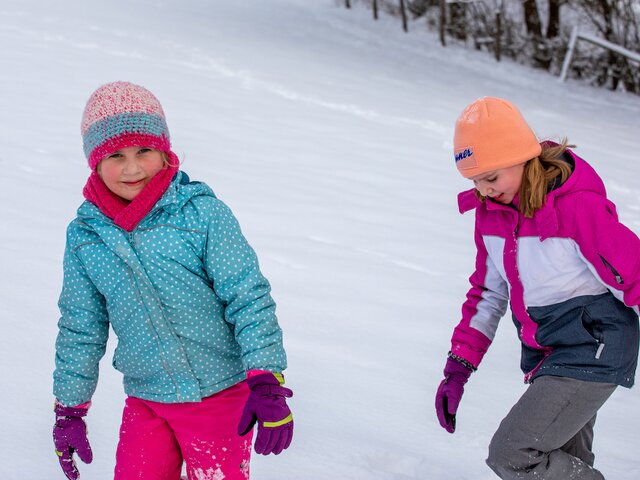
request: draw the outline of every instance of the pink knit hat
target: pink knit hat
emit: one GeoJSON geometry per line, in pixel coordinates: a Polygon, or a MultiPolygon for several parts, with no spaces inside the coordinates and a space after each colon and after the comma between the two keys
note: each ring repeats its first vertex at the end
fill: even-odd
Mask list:
{"type": "Polygon", "coordinates": [[[85,107],[81,125],[84,151],[91,169],[95,170],[99,162],[111,153],[125,147],[136,146],[151,147],[175,157],[171,150],[170,138],[164,112],[157,98],[148,90],[141,86],[127,82],[117,81],[100,86],[90,97],[85,107]]]}

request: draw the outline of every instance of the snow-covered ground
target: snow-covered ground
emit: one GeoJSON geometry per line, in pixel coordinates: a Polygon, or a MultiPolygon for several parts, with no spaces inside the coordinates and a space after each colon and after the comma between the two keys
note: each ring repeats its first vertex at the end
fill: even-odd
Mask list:
{"type": "MultiPolygon", "coordinates": [[[[286,379],[294,390],[295,438],[291,448],[278,457],[253,457],[253,479],[354,480],[488,480],[494,476],[484,464],[488,442],[502,417],[525,388],[519,368],[519,345],[510,319],[505,319],[480,370],[471,379],[461,405],[456,435],[449,435],[437,425],[433,400],[473,263],[472,217],[457,214],[456,193],[471,186],[456,173],[451,154],[452,123],[466,104],[483,95],[503,96],[518,104],[541,138],[567,136],[602,175],[623,221],[640,234],[640,98],[594,89],[507,62],[496,63],[489,55],[453,47],[441,48],[435,35],[416,22],[407,36],[397,20],[384,16],[376,23],[365,8],[346,9],[336,0],[82,0],[3,0],[0,9],[0,220],[1,409],[0,476],[3,480],[62,479],[51,442],[52,410],[51,378],[65,228],[82,200],[81,191],[89,172],[82,153],[79,125],[84,102],[97,86],[112,80],[128,80],[147,86],[162,100],[175,148],[191,178],[206,181],[236,213],[273,287],[290,363],[286,379]]],[[[602,410],[596,426],[596,462],[610,480],[640,479],[640,392],[620,388],[602,410]]],[[[84,480],[111,479],[123,398],[120,376],[110,367],[111,344],[88,420],[95,459],[91,465],[79,464],[84,480]]]]}

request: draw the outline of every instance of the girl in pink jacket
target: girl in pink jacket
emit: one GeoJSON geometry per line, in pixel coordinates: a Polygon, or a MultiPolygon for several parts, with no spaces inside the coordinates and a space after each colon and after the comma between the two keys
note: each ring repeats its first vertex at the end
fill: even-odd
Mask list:
{"type": "Polygon", "coordinates": [[[592,167],[568,148],[566,143],[540,142],[514,105],[504,99],[485,97],[470,104],[457,119],[454,140],[454,152],[457,170],[476,187],[459,195],[460,212],[476,209],[475,240],[477,251],[476,264],[460,321],[454,331],[443,379],[436,394],[436,409],[440,425],[452,434],[455,429],[455,417],[466,380],[478,367],[495,334],[496,329],[509,304],[522,346],[521,367],[530,386],[498,427],[489,447],[488,464],[500,478],[549,480],[582,479],[605,479],[593,466],[592,439],[596,413],[618,386],[633,386],[639,347],[638,306],[640,302],[640,239],[618,221],[615,205],[607,199],[604,184],[592,167]]]}

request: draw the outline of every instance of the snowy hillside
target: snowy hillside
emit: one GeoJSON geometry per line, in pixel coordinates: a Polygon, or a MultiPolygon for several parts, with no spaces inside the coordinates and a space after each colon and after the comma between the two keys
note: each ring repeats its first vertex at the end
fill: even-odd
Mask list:
{"type": "MultiPolygon", "coordinates": [[[[158,96],[166,112],[174,146],[191,178],[206,181],[235,212],[272,285],[290,364],[285,376],[295,395],[291,402],[297,424],[293,445],[279,457],[253,457],[251,477],[257,480],[487,480],[495,477],[484,463],[488,442],[503,417],[525,388],[519,368],[519,345],[511,321],[505,317],[491,350],[465,390],[455,436],[439,428],[432,404],[473,264],[472,217],[457,214],[456,193],[471,186],[456,173],[451,154],[452,123],[465,105],[483,95],[503,96],[518,104],[541,138],[568,137],[600,172],[624,222],[640,234],[639,98],[590,88],[506,62],[497,64],[489,55],[439,46],[436,36],[415,24],[407,36],[394,18],[373,22],[367,9],[346,10],[335,0],[82,0],[4,0],[0,6],[0,166],[4,176],[0,193],[0,287],[1,342],[0,479],[62,479],[50,436],[53,421],[51,385],[65,230],[82,199],[81,191],[89,172],[82,152],[79,125],[85,101],[96,86],[118,79],[143,84],[158,96]]],[[[640,391],[619,389],[598,416],[595,446],[597,466],[612,480],[640,479],[640,391]]],[[[102,364],[100,383],[88,419],[95,460],[91,465],[80,465],[83,480],[109,480],[112,475],[123,397],[120,375],[110,367],[112,344],[102,364]]]]}

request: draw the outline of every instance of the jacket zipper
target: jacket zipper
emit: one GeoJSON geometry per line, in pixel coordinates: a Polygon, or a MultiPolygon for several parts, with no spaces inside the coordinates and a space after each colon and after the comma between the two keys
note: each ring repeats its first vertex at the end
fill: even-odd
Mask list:
{"type": "Polygon", "coordinates": [[[616,269],[601,255],[599,255],[604,264],[612,273],[613,274],[615,279],[618,284],[623,285],[624,281],[622,277],[616,269]]]}
{"type": "Polygon", "coordinates": [[[605,347],[604,336],[601,330],[594,324],[591,335],[594,337],[597,342],[597,348],[594,357],[597,361],[600,359],[602,354],[605,347]]]}
{"type": "MultiPolygon", "coordinates": [[[[158,346],[160,358],[161,363],[165,372],[169,375],[175,387],[176,391],[176,396],[178,400],[181,400],[181,396],[180,387],[171,370],[168,366],[165,357],[164,353],[162,349],[161,342],[158,336],[154,333],[154,337],[158,346]]],[[[134,231],[130,231],[132,232],[127,232],[127,234],[130,245],[135,252],[136,249],[136,242],[135,238],[134,231]]],[[[161,306],[161,302],[158,301],[160,307],[159,307],[166,322],[166,315],[161,306]]],[[[148,309],[144,308],[146,309],[148,321],[151,322],[149,315],[148,309]]],[[[141,303],[143,303],[142,298],[140,298],[141,303]]],[[[169,324],[168,320],[166,324],[169,324]]]]}
{"type": "Polygon", "coordinates": [[[597,341],[597,349],[595,355],[595,359],[600,359],[603,351],[605,347],[604,338],[603,334],[599,330],[594,328],[594,335],[597,341]]]}

